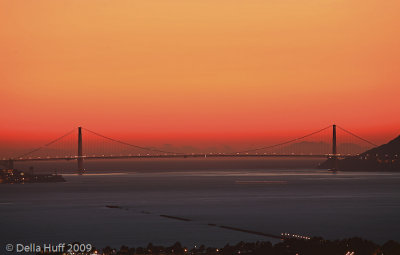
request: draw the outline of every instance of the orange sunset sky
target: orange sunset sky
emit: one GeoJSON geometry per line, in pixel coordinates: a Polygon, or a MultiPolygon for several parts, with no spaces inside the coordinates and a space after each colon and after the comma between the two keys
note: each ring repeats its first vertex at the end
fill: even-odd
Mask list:
{"type": "Polygon", "coordinates": [[[16,1],[0,0],[0,91],[1,97],[0,148],[3,152],[8,148],[40,145],[80,125],[104,134],[145,145],[166,143],[175,144],[226,143],[261,139],[265,142],[292,138],[336,123],[377,143],[382,143],[400,134],[400,14],[400,1],[306,0],[200,0],[107,1],[103,0],[67,1],[42,0],[16,1]]]}

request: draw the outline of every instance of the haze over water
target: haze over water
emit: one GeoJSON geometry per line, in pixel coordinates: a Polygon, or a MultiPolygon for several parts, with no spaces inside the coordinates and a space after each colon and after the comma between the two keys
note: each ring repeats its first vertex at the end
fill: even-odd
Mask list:
{"type": "Polygon", "coordinates": [[[313,167],[315,160],[292,160],[283,167],[282,160],[263,159],[258,161],[249,159],[184,160],[135,161],[114,161],[114,168],[122,171],[113,171],[110,163],[87,161],[88,173],[80,177],[64,169],[66,183],[0,185],[0,239],[2,243],[53,243],[75,241],[90,243],[100,248],[109,245],[117,248],[122,245],[145,246],[149,243],[169,245],[179,241],[188,246],[203,244],[220,247],[229,242],[267,240],[265,237],[208,226],[209,223],[240,228],[278,235],[283,232],[334,239],[358,236],[382,243],[391,239],[400,240],[399,220],[400,210],[400,173],[361,173],[340,172],[334,174],[325,170],[317,170],[313,167]],[[192,219],[188,222],[160,217],[162,214],[192,219]],[[107,208],[106,205],[114,205],[122,208],[107,208]]]}

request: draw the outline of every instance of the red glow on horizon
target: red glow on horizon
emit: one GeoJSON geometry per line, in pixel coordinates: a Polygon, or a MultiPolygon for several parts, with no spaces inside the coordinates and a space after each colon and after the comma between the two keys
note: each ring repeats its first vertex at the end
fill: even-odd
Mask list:
{"type": "Polygon", "coordinates": [[[75,1],[66,3],[48,0],[41,0],[39,4],[32,2],[4,1],[0,3],[0,10],[8,10],[0,16],[2,26],[0,56],[0,84],[2,119],[0,126],[0,152],[40,146],[78,126],[83,126],[105,135],[147,146],[167,144],[206,147],[215,144],[227,145],[243,148],[252,144],[274,143],[297,137],[335,123],[378,144],[386,142],[400,135],[400,108],[396,105],[400,91],[399,58],[400,33],[394,33],[400,23],[399,2],[317,1],[257,1],[253,2],[229,1],[123,1],[115,3],[100,1],[75,1]]]}

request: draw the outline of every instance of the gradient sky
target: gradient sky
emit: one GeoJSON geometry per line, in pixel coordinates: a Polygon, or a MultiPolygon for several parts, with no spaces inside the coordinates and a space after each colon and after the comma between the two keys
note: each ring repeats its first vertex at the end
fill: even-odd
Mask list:
{"type": "Polygon", "coordinates": [[[254,0],[250,1],[212,0],[106,1],[102,0],[68,1],[41,0],[19,1],[0,0],[0,89],[1,99],[0,146],[23,145],[29,142],[41,144],[80,125],[96,131],[123,139],[152,141],[162,143],[192,143],[217,140],[223,141],[252,139],[279,140],[285,137],[292,137],[322,128],[334,122],[379,144],[400,134],[400,32],[400,1],[304,0],[254,0]]]}

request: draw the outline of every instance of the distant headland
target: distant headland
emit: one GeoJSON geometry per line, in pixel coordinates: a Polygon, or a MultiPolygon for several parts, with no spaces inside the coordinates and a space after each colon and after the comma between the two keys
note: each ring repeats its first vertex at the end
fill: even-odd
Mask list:
{"type": "Polygon", "coordinates": [[[342,171],[385,171],[400,172],[400,135],[398,137],[385,144],[366,151],[356,156],[341,158],[340,155],[336,158],[332,157],[323,163],[318,167],[328,169],[334,169],[342,171]]]}

